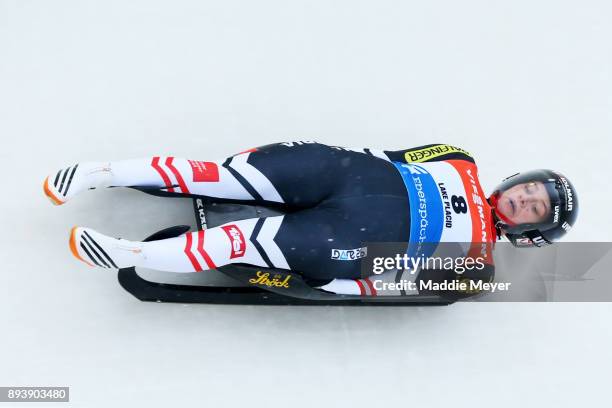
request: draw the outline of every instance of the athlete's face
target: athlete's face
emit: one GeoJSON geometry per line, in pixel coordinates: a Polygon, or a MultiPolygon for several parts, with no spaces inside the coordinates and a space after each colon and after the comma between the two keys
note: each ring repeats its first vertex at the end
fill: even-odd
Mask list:
{"type": "Polygon", "coordinates": [[[532,223],[540,222],[546,219],[550,212],[550,200],[547,192],[544,186],[541,182],[530,182],[516,185],[500,194],[497,203],[497,210],[503,215],[515,224],[532,223]]]}

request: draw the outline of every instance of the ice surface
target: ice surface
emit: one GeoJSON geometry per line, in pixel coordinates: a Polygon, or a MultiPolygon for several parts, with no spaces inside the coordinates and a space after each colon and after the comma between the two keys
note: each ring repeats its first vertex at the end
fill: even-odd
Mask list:
{"type": "Polygon", "coordinates": [[[16,385],[71,386],[71,407],[135,406],[280,406],[284,407],[335,406],[558,406],[592,405],[608,396],[612,336],[610,304],[461,304],[438,308],[248,307],[140,303],[120,289],[113,272],[88,268],[72,258],[66,246],[71,225],[82,225],[134,240],[193,216],[188,206],[121,189],[88,192],[62,207],[53,207],[42,194],[42,182],[48,171],[80,161],[121,159],[163,154],[206,159],[218,159],[250,147],[278,141],[314,139],[331,144],[394,149],[440,141],[460,146],[476,155],[484,188],[491,189],[502,177],[537,166],[564,170],[580,193],[581,213],[572,240],[609,240],[612,109],[611,3],[587,0],[579,3],[543,1],[275,1],[0,1],[0,168],[4,177],[0,222],[4,232],[0,237],[0,386],[16,385]]]}

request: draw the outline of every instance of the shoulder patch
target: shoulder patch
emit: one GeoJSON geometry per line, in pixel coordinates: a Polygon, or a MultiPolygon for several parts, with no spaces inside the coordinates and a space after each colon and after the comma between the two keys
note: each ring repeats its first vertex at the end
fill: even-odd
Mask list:
{"type": "Polygon", "coordinates": [[[470,153],[460,148],[449,145],[443,144],[439,144],[414,150],[410,150],[405,152],[404,157],[407,163],[416,163],[428,161],[447,155],[456,154],[462,154],[472,158],[470,153]]]}

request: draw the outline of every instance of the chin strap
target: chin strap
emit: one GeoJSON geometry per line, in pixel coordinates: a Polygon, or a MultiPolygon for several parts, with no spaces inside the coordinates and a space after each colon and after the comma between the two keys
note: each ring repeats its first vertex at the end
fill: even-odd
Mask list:
{"type": "Polygon", "coordinates": [[[488,201],[491,208],[491,212],[492,218],[494,221],[492,228],[492,232],[496,235],[496,239],[500,239],[502,235],[502,228],[504,224],[503,223],[499,218],[498,215],[495,210],[497,202],[497,198],[496,196],[492,196],[486,201],[488,201]]]}
{"type": "MultiPolygon", "coordinates": [[[[501,221],[497,220],[496,220],[494,225],[493,228],[495,231],[498,240],[499,239],[502,237],[502,227],[503,223],[501,221]]],[[[493,210],[492,215],[495,220],[495,213],[493,210]]]]}

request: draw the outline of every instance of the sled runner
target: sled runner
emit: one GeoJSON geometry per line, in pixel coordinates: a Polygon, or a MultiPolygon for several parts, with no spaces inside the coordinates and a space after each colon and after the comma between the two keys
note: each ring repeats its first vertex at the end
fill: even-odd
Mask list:
{"type": "MultiPolygon", "coordinates": [[[[120,269],[117,275],[120,285],[139,300],[145,301],[186,303],[234,304],[255,305],[366,305],[387,306],[410,305],[416,306],[435,305],[449,305],[452,301],[433,295],[387,296],[374,296],[340,295],[327,292],[314,287],[298,273],[287,270],[259,267],[241,264],[231,264],[199,274],[198,278],[205,278],[196,284],[158,282],[146,279],[141,276],[138,269],[133,267],[120,269]]],[[[194,197],[193,202],[197,229],[204,229],[243,219],[267,217],[284,214],[280,210],[267,207],[230,203],[209,203],[200,198],[194,197]]],[[[176,237],[190,230],[191,226],[181,225],[161,230],[144,240],[150,241],[176,237]]]]}

